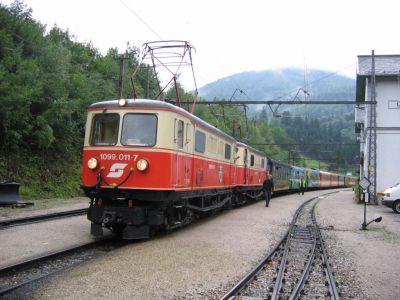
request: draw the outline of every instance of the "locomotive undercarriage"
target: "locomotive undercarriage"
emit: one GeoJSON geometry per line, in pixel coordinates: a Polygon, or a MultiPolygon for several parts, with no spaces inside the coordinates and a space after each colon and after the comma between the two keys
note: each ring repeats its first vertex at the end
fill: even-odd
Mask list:
{"type": "Polygon", "coordinates": [[[103,228],[109,229],[120,236],[124,239],[143,239],[148,238],[156,232],[162,230],[169,231],[189,224],[203,216],[211,215],[222,209],[229,209],[260,198],[262,194],[259,187],[251,189],[245,187],[232,189],[192,191],[188,192],[160,191],[125,190],[121,189],[98,189],[96,192],[92,191],[86,191],[88,196],[91,196],[91,201],[88,213],[88,219],[92,222],[91,227],[91,233],[98,237],[103,235],[103,228]]]}

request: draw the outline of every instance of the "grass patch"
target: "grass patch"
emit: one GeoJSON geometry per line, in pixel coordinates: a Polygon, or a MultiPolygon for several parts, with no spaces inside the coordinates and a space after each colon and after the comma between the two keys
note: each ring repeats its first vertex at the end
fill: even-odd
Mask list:
{"type": "Polygon", "coordinates": [[[69,161],[57,160],[53,160],[50,158],[42,157],[28,158],[18,157],[10,158],[10,156],[7,160],[0,158],[0,166],[4,166],[0,171],[0,181],[8,180],[15,181],[20,183],[20,188],[19,193],[21,198],[25,200],[40,199],[67,198],[85,196],[80,187],[81,179],[81,160],[79,156],[69,161]]]}

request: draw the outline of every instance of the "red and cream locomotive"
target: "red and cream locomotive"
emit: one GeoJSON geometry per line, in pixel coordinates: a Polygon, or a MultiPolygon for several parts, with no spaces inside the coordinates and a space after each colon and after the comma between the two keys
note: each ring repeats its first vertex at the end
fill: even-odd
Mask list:
{"type": "Polygon", "coordinates": [[[103,227],[111,229],[126,239],[148,238],[153,231],[160,229],[170,229],[190,223],[194,218],[223,208],[237,205],[250,199],[262,198],[262,184],[267,175],[265,154],[247,145],[238,142],[232,137],[181,108],[163,101],[138,99],[121,99],[94,103],[88,107],[88,111],[84,144],[82,186],[87,196],[91,199],[88,215],[91,225],[91,233],[99,237],[103,232],[103,227]]]}

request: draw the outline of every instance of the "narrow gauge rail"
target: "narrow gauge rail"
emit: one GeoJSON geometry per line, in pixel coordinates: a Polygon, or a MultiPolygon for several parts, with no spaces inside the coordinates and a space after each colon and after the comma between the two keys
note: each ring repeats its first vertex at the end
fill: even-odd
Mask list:
{"type": "Polygon", "coordinates": [[[70,248],[58,251],[36,258],[8,266],[0,269],[0,298],[18,299],[24,292],[22,291],[19,295],[19,290],[30,284],[34,283],[42,279],[66,270],[70,268],[114,249],[125,245],[126,243],[120,240],[113,238],[105,238],[103,239],[83,244],[70,248]]]}
{"type": "Polygon", "coordinates": [[[3,229],[16,226],[23,225],[40,222],[46,221],[63,218],[81,215],[87,214],[88,208],[83,208],[85,209],[79,209],[73,210],[54,213],[40,215],[22,218],[18,218],[1,221],[0,222],[0,230],[3,229]]]}
{"type": "Polygon", "coordinates": [[[332,192],[318,197],[312,198],[302,204],[296,212],[294,217],[286,234],[271,253],[265,258],[235,286],[226,294],[220,300],[247,299],[308,299],[323,298],[340,299],[338,289],[327,256],[320,231],[315,218],[315,207],[321,198],[337,192],[332,192]]]}

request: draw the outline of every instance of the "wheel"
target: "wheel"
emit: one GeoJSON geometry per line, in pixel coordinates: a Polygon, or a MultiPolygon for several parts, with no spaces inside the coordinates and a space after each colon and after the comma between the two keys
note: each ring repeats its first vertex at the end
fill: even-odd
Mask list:
{"type": "Polygon", "coordinates": [[[123,233],[123,229],[125,228],[125,225],[119,224],[113,224],[113,226],[111,228],[112,232],[119,238],[121,238],[123,233]]]}
{"type": "Polygon", "coordinates": [[[393,204],[393,210],[395,213],[400,214],[400,200],[396,200],[393,204]]]}

